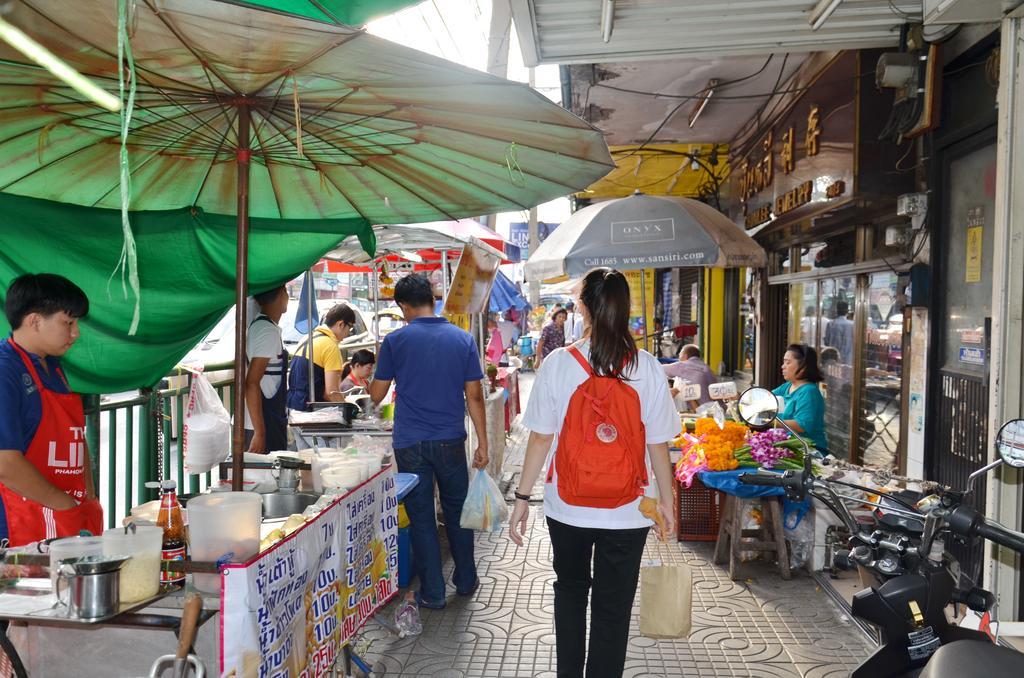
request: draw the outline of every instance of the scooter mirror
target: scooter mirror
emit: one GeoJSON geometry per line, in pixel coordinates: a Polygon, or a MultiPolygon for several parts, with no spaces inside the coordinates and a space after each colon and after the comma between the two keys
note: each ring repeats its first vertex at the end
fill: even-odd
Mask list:
{"type": "Polygon", "coordinates": [[[996,448],[1003,462],[1008,465],[1015,468],[1024,468],[1024,419],[1016,419],[1006,422],[999,431],[996,440],[996,448]]]}
{"type": "Polygon", "coordinates": [[[737,411],[743,422],[754,428],[764,428],[770,426],[779,413],[779,405],[776,396],[769,390],[758,387],[753,387],[745,391],[740,395],[737,406],[737,411]]]}

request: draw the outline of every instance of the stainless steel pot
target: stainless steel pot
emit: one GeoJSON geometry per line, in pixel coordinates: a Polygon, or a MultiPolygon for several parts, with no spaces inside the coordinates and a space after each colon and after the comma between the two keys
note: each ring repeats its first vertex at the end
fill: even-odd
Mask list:
{"type": "Polygon", "coordinates": [[[59,603],[68,608],[68,616],[81,619],[97,619],[117,615],[120,606],[119,591],[120,568],[129,557],[110,558],[93,556],[84,557],[61,560],[58,574],[56,595],[59,603]]]}

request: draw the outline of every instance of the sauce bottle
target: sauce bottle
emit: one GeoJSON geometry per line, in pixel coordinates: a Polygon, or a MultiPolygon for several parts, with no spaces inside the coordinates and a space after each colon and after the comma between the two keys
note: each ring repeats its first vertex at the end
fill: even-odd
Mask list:
{"type": "MultiPolygon", "coordinates": [[[[185,561],[186,555],[185,530],[181,507],[176,494],[176,481],[168,479],[160,483],[161,497],[157,523],[163,530],[162,552],[161,557],[162,561],[185,561]]],[[[161,585],[179,585],[184,583],[186,573],[161,570],[161,585]]]]}

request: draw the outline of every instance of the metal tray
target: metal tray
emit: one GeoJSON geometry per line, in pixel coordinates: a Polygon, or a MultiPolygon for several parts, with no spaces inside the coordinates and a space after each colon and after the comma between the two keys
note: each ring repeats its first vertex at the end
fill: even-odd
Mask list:
{"type": "Polygon", "coordinates": [[[67,608],[56,603],[49,579],[22,579],[0,588],[0,619],[5,620],[73,626],[87,626],[107,622],[121,615],[142,609],[165,597],[172,591],[160,591],[154,596],[132,603],[122,603],[117,612],[107,616],[89,619],[67,617],[67,608]],[[39,606],[32,604],[33,599],[39,606]]]}

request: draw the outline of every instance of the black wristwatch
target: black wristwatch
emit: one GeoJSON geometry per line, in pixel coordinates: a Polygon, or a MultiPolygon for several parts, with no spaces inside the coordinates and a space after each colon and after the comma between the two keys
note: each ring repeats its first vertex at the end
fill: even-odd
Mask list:
{"type": "Polygon", "coordinates": [[[531,496],[522,494],[515,490],[514,495],[516,499],[525,501],[529,502],[531,500],[531,496]]]}

